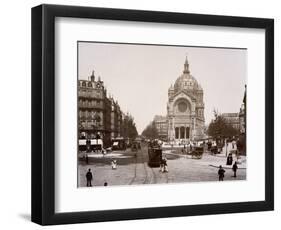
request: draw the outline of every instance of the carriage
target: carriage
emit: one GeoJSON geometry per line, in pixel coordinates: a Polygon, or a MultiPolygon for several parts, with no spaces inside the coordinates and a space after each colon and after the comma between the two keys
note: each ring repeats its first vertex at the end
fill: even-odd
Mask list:
{"type": "Polygon", "coordinates": [[[132,153],[133,152],[137,152],[139,148],[138,145],[139,147],[138,142],[134,141],[133,143],[132,141],[131,148],[132,153]]]}
{"type": "Polygon", "coordinates": [[[127,144],[126,145],[126,140],[124,138],[120,137],[118,138],[112,139],[112,148],[113,152],[115,150],[126,150],[127,144]]]}
{"type": "Polygon", "coordinates": [[[204,151],[204,147],[202,146],[195,146],[195,148],[194,146],[192,152],[191,150],[189,154],[190,154],[192,158],[199,159],[201,159],[204,151]]]}

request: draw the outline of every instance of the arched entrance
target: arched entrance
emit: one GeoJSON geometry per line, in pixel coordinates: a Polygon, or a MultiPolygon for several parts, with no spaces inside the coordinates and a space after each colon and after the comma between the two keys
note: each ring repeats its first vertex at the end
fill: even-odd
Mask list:
{"type": "Polygon", "coordinates": [[[188,127],[185,128],[186,130],[185,129],[186,133],[186,137],[184,138],[189,139],[190,135],[190,128],[188,127]]]}
{"type": "Polygon", "coordinates": [[[185,127],[180,127],[180,139],[185,139],[185,127]]]}
{"type": "Polygon", "coordinates": [[[190,127],[180,126],[182,127],[175,127],[175,139],[178,139],[185,140],[190,138],[190,127]]]}

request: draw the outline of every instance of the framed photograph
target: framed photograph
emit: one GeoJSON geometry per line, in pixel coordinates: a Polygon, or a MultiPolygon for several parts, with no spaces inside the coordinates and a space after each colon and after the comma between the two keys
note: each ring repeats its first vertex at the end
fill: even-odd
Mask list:
{"type": "Polygon", "coordinates": [[[40,5],[32,9],[32,221],[44,225],[185,216],[274,210],[274,23],[272,19],[146,11],[72,6],[40,5]]]}

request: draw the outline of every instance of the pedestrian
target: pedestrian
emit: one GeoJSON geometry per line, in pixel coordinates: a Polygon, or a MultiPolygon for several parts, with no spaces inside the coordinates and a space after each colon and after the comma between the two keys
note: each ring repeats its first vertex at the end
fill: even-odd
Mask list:
{"type": "Polygon", "coordinates": [[[117,168],[117,160],[112,160],[111,162],[112,170],[118,169],[117,168]]]}
{"type": "Polygon", "coordinates": [[[86,155],[86,164],[90,163],[89,162],[89,158],[87,153],[86,155]]]}
{"type": "Polygon", "coordinates": [[[92,186],[91,182],[93,178],[93,176],[91,170],[92,169],[88,169],[88,171],[86,175],[87,183],[87,187],[91,187],[92,186]]]}
{"type": "Polygon", "coordinates": [[[101,148],[101,152],[103,156],[103,158],[106,154],[106,150],[103,148],[101,148]]]}
{"type": "Polygon", "coordinates": [[[86,152],[90,152],[91,147],[91,143],[90,139],[87,139],[86,142],[86,152]]]}
{"type": "Polygon", "coordinates": [[[230,154],[228,155],[226,165],[232,165],[233,160],[232,153],[228,153],[230,154]]]}
{"type": "Polygon", "coordinates": [[[161,157],[160,162],[160,167],[159,171],[162,172],[164,171],[164,159],[165,158],[161,157]]]}
{"type": "Polygon", "coordinates": [[[233,165],[232,169],[234,173],[234,176],[232,176],[236,178],[236,173],[238,168],[237,163],[237,161],[235,161],[235,163],[233,165]]]}
{"type": "Polygon", "coordinates": [[[236,142],[235,139],[233,139],[232,144],[232,149],[236,148],[235,147],[236,142]]]}
{"type": "Polygon", "coordinates": [[[218,172],[219,177],[219,181],[223,181],[225,171],[222,167],[220,164],[218,172]]]}
{"type": "Polygon", "coordinates": [[[163,159],[163,165],[162,172],[168,172],[167,159],[165,156],[163,159]]]}

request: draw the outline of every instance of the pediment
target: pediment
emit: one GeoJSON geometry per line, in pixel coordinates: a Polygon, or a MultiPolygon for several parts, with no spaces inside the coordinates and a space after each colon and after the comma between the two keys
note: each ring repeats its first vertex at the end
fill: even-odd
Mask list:
{"type": "Polygon", "coordinates": [[[182,90],[173,95],[172,99],[174,100],[176,98],[182,97],[186,97],[186,96],[190,98],[192,101],[196,101],[196,98],[195,97],[184,90],[182,90]]]}

